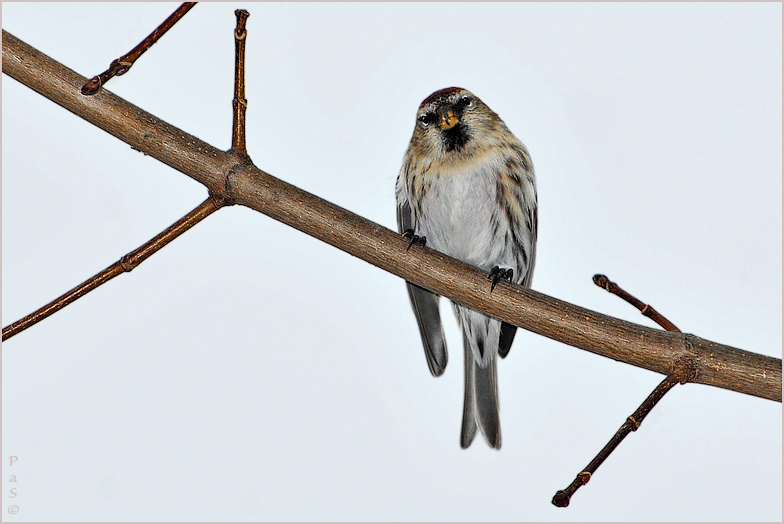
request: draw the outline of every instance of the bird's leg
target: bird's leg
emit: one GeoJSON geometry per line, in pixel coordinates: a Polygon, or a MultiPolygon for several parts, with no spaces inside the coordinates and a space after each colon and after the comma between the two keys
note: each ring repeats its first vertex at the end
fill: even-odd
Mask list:
{"type": "Polygon", "coordinates": [[[492,280],[492,283],[490,292],[492,293],[497,284],[502,278],[508,280],[512,282],[513,273],[513,269],[509,268],[504,269],[494,265],[487,278],[492,280]]]}
{"type": "Polygon", "coordinates": [[[409,239],[409,243],[407,249],[408,250],[412,245],[416,243],[422,246],[424,246],[426,242],[426,236],[419,236],[414,233],[414,230],[409,228],[402,233],[403,237],[409,239]]]}

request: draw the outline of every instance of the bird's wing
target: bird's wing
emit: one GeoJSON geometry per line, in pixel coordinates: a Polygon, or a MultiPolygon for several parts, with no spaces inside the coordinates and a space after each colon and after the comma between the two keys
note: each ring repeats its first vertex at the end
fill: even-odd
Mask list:
{"type": "MultiPolygon", "coordinates": [[[[538,232],[538,209],[536,191],[533,179],[533,168],[530,167],[530,177],[526,176],[525,180],[531,184],[527,186],[531,192],[526,199],[521,197],[519,203],[525,214],[525,225],[530,236],[530,243],[527,253],[527,265],[525,274],[519,284],[525,287],[530,287],[534,270],[536,254],[536,244],[538,232]]],[[[506,322],[502,322],[499,340],[499,346],[498,353],[503,359],[508,355],[516,333],[517,327],[506,322]]],[[[522,164],[530,166],[530,160],[527,151],[523,145],[520,154],[523,160],[522,164]]],[[[518,194],[522,197],[522,193],[518,194]]],[[[524,245],[522,249],[526,249],[524,245]]]]}
{"type": "Polygon", "coordinates": [[[500,332],[498,352],[502,359],[506,357],[510,350],[516,333],[517,327],[506,322],[502,322],[500,332]]]}
{"type": "MultiPolygon", "coordinates": [[[[443,373],[447,364],[447,350],[438,305],[440,296],[407,281],[407,287],[412,306],[418,323],[429,368],[434,377],[443,373]]],[[[398,204],[397,216],[399,231],[402,233],[409,229],[414,229],[414,223],[409,203],[398,204]]]]}

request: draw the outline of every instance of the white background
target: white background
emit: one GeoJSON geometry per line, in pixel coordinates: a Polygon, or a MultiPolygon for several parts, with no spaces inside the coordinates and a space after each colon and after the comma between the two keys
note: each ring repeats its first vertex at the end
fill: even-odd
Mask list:
{"type": "MultiPolygon", "coordinates": [[[[549,503],[556,490],[565,488],[663,377],[521,331],[499,374],[504,449],[496,453],[479,438],[467,451],[458,447],[463,395],[460,336],[450,310],[443,304],[452,362],[439,380],[430,376],[402,280],[257,213],[237,207],[220,211],[141,265],[3,345],[3,519],[12,520],[781,520],[781,404],[693,383],[673,390],[563,510],[549,503]],[[15,517],[5,513],[11,503],[21,508],[15,517]]],[[[781,357],[782,32],[780,4],[220,4],[199,5],[108,89],[150,112],[222,149],[230,145],[235,8],[248,8],[248,144],[253,161],[272,174],[392,229],[395,225],[394,183],[420,101],[436,89],[454,85],[469,88],[498,113],[532,153],[538,180],[541,225],[534,288],[549,295],[631,321],[652,325],[634,309],[591,284],[591,276],[600,271],[658,309],[686,332],[766,355],[781,357]]],[[[2,323],[8,325],[106,267],[171,224],[206,198],[206,189],[3,76],[2,323]]],[[[97,74],[148,34],[177,4],[3,4],[3,28],[86,77],[97,74]]]]}

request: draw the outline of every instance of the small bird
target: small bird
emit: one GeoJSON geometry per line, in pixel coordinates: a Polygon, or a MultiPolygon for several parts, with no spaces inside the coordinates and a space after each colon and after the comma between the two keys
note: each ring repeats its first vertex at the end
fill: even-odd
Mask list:
{"type": "MultiPolygon", "coordinates": [[[[533,165],[526,147],[514,136],[497,114],[470,92],[462,88],[452,87],[437,91],[426,98],[418,109],[415,128],[396,183],[397,216],[399,231],[413,243],[420,243],[488,271],[490,293],[502,277],[529,288],[534,268],[537,233],[537,197],[533,165]]],[[[501,440],[497,387],[497,355],[504,357],[508,354],[517,328],[467,307],[453,303],[453,308],[463,333],[465,364],[465,393],[460,445],[465,449],[472,443],[478,426],[492,448],[501,448],[501,440]]],[[[439,295],[407,282],[408,292],[419,327],[430,372],[439,377],[447,366],[447,350],[438,307],[439,295]]]]}

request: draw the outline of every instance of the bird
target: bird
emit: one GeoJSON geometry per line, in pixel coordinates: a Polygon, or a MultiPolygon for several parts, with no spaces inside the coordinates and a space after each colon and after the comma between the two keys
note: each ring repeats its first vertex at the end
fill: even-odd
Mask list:
{"type": "MultiPolygon", "coordinates": [[[[409,248],[416,242],[488,271],[490,293],[502,278],[530,288],[534,269],[538,228],[537,195],[534,168],[528,151],[496,113],[468,90],[456,86],[433,92],[419,105],[413,134],[405,154],[395,187],[398,229],[409,241],[409,248]]],[[[498,401],[497,357],[506,357],[514,339],[517,327],[454,302],[452,306],[463,334],[465,384],[460,446],[465,449],[472,443],[478,427],[491,448],[501,449],[501,437],[498,401]]],[[[444,373],[449,358],[439,311],[439,295],[407,281],[408,294],[419,328],[430,372],[437,377],[444,373]]]]}

